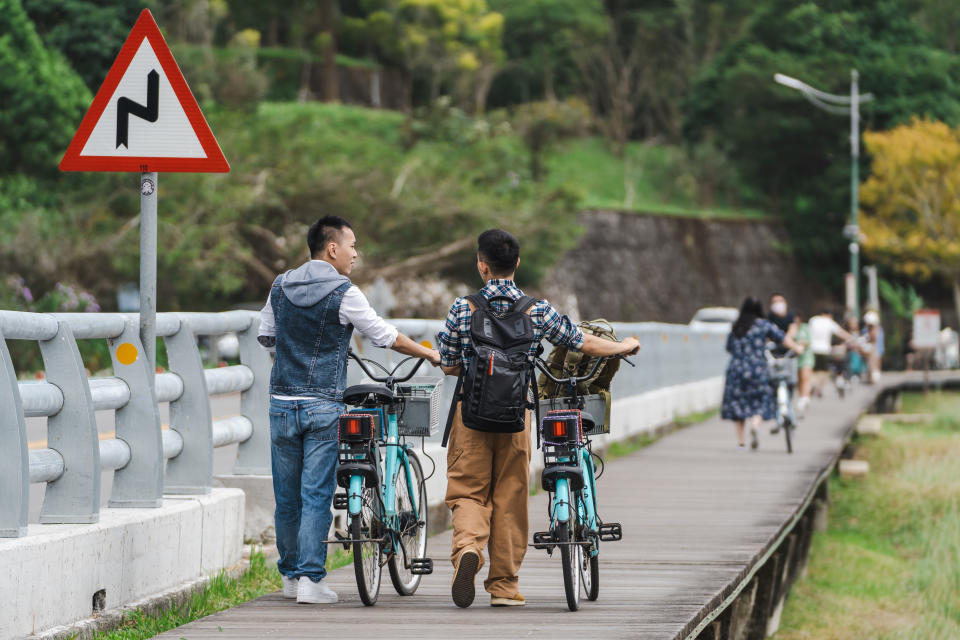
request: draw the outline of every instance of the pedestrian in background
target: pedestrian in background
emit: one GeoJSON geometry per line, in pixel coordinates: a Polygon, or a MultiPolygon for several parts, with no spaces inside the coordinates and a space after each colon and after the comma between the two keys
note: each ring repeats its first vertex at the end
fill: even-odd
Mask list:
{"type": "Polygon", "coordinates": [[[727,339],[726,349],[732,355],[727,370],[721,415],[723,419],[733,420],[735,424],[738,450],[745,450],[745,422],[750,421],[751,449],[758,447],[757,428],[761,419],[766,420],[775,418],[775,399],[768,372],[765,352],[768,340],[803,353],[803,348],[771,322],[764,318],[762,302],[752,296],[746,298],[742,304],[739,315],[727,339]]]}
{"type": "Polygon", "coordinates": [[[809,347],[811,340],[809,323],[803,321],[803,314],[797,312],[795,315],[797,328],[794,340],[804,348],[804,352],[797,357],[798,374],[798,393],[797,408],[798,416],[802,419],[809,404],[812,392],[812,386],[814,363],[814,353],[809,347]]]}

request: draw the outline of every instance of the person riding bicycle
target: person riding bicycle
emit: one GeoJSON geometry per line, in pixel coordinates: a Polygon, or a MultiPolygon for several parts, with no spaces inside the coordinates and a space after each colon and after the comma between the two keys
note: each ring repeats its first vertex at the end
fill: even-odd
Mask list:
{"type": "MultiPolygon", "coordinates": [[[[526,429],[516,433],[495,433],[476,430],[464,425],[461,407],[456,406],[454,412],[447,456],[447,481],[446,503],[452,512],[453,538],[451,556],[455,571],[451,592],[454,602],[462,608],[472,604],[475,594],[474,579],[483,564],[483,548],[487,547],[491,565],[483,587],[491,594],[491,606],[523,606],[526,600],[518,591],[518,572],[527,549],[528,533],[529,466],[531,454],[531,433],[526,429]]],[[[520,246],[516,238],[507,231],[491,228],[478,237],[477,268],[485,286],[479,292],[498,312],[504,312],[525,295],[514,283],[514,275],[519,263],[520,246]]],[[[640,346],[633,337],[619,343],[582,333],[567,316],[562,315],[545,300],[536,300],[528,311],[535,333],[527,354],[533,358],[542,339],[594,356],[605,356],[634,353],[640,346]]],[[[472,355],[471,334],[472,303],[462,297],[454,300],[438,338],[442,370],[448,375],[458,375],[468,369],[472,355]]]]}
{"type": "Polygon", "coordinates": [[[331,523],[331,505],[336,486],[338,417],[344,412],[343,395],[346,385],[347,353],[354,328],[376,345],[439,364],[439,353],[414,342],[378,316],[362,293],[348,278],[357,256],[355,235],[349,222],[338,216],[326,216],[316,221],[308,230],[307,241],[311,259],[298,268],[276,277],[261,315],[258,339],[263,346],[275,353],[270,382],[271,463],[275,500],[275,529],[284,598],[296,598],[298,603],[337,603],[338,595],[325,584],[326,539],[331,523]]]}

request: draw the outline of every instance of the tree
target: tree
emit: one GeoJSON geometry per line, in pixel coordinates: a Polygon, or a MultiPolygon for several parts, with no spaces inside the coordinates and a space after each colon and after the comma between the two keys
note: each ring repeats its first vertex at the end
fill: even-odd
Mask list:
{"type": "Polygon", "coordinates": [[[0,174],[17,172],[54,174],[58,163],[92,98],[82,81],[58,52],[45,48],[19,0],[0,0],[0,93],[4,98],[4,105],[0,112],[0,174]]]}
{"type": "Polygon", "coordinates": [[[960,131],[937,121],[915,118],[909,124],[896,127],[889,131],[864,134],[865,146],[873,157],[871,177],[862,185],[861,200],[865,208],[861,228],[866,236],[864,248],[872,255],[907,275],[922,278],[941,276],[952,285],[956,309],[960,315],[960,131]]]}
{"type": "Polygon", "coordinates": [[[908,121],[913,114],[927,114],[949,123],[960,122],[960,86],[952,80],[960,75],[960,58],[935,48],[911,16],[908,4],[893,0],[823,0],[785,3],[779,0],[768,0],[758,7],[742,35],[723,49],[695,80],[685,103],[684,135],[690,144],[712,137],[750,187],[752,203],[784,216],[800,261],[820,280],[834,282],[845,261],[846,243],[840,232],[849,210],[849,126],[845,119],[818,110],[793,91],[773,83],[774,72],[798,77],[825,91],[848,94],[851,68],[859,69],[861,91],[874,91],[877,99],[861,108],[867,126],[882,130],[908,121]]]}
{"type": "Polygon", "coordinates": [[[103,81],[115,57],[143,7],[139,0],[120,0],[112,2],[89,0],[23,0],[23,7],[34,24],[37,31],[46,46],[60,51],[68,60],[90,90],[95,91],[103,81]]]}
{"type": "Polygon", "coordinates": [[[423,79],[428,87],[429,101],[433,102],[445,89],[453,89],[463,103],[469,104],[475,112],[483,112],[493,75],[505,60],[502,45],[503,15],[488,9],[486,0],[371,0],[346,12],[342,21],[342,35],[347,46],[355,47],[385,63],[402,69],[406,78],[408,96],[412,96],[415,78],[423,79]]]}
{"type": "Polygon", "coordinates": [[[521,77],[526,86],[522,94],[513,96],[513,102],[526,102],[531,96],[530,84],[538,88],[536,93],[549,103],[557,100],[558,82],[570,93],[576,80],[577,71],[573,61],[572,53],[579,42],[601,36],[606,30],[602,0],[527,0],[520,2],[513,0],[490,0],[490,7],[504,16],[504,45],[509,67],[521,77]]]}

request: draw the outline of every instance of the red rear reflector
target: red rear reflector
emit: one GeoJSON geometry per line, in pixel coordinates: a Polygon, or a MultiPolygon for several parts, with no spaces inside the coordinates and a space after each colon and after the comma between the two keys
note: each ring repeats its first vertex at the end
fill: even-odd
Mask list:
{"type": "Polygon", "coordinates": [[[552,421],[551,426],[551,432],[553,437],[558,438],[565,439],[567,434],[566,431],[566,422],[562,420],[558,420],[556,421],[552,421]]]}

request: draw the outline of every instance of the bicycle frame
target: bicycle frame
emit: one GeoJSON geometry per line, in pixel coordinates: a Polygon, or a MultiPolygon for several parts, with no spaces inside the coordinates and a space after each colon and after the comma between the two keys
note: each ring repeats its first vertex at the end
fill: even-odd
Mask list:
{"type": "MultiPolygon", "coordinates": [[[[551,507],[551,527],[560,522],[566,522],[573,524],[573,513],[571,506],[576,508],[576,521],[582,526],[593,532],[598,530],[598,518],[595,505],[596,487],[595,469],[588,444],[582,443],[575,447],[576,451],[575,456],[584,480],[584,485],[581,491],[583,500],[571,505],[571,495],[568,478],[558,478],[551,507]]],[[[595,543],[589,552],[592,557],[600,552],[595,543]]],[[[560,458],[560,462],[572,462],[568,459],[560,458]]]]}
{"type": "MultiPolygon", "coordinates": [[[[397,413],[392,407],[386,411],[387,432],[383,447],[385,451],[381,460],[380,445],[374,443],[372,447],[373,453],[373,464],[376,468],[379,481],[377,488],[383,510],[380,515],[388,530],[397,530],[396,489],[396,479],[402,465],[406,472],[407,488],[411,496],[415,493],[406,449],[410,446],[400,443],[397,413]]],[[[355,474],[350,476],[348,492],[348,514],[353,517],[358,516],[362,508],[362,493],[366,479],[364,475],[355,474]]],[[[424,505],[414,505],[416,519],[420,519],[419,511],[424,505]]],[[[369,413],[371,409],[357,409],[348,413],[369,413]]],[[[383,409],[374,409],[378,412],[383,413],[383,409]]]]}

